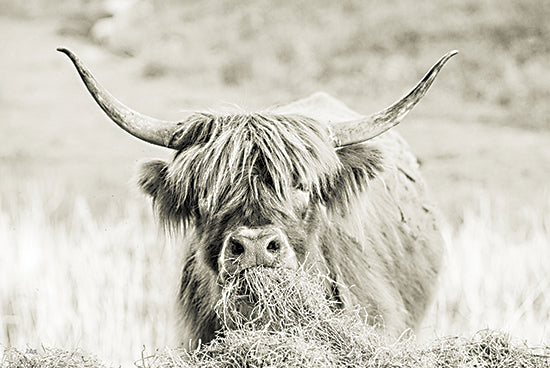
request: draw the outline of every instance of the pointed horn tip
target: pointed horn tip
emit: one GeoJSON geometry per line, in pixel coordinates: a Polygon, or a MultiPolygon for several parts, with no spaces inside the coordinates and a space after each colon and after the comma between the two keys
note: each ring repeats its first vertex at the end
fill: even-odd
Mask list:
{"type": "Polygon", "coordinates": [[[446,53],[442,58],[443,59],[448,59],[458,54],[459,52],[459,51],[455,49],[456,50],[452,50],[446,53]]]}
{"type": "Polygon", "coordinates": [[[457,50],[451,50],[445,54],[435,63],[427,74],[429,75],[430,74],[435,71],[438,72],[451,58],[459,53],[459,51],[457,50]]]}
{"type": "Polygon", "coordinates": [[[67,55],[70,59],[74,61],[78,59],[76,55],[73,52],[68,49],[64,47],[57,47],[56,50],[67,55]]]}
{"type": "Polygon", "coordinates": [[[57,47],[56,50],[63,53],[67,54],[71,53],[71,51],[64,47],[57,47]]]}

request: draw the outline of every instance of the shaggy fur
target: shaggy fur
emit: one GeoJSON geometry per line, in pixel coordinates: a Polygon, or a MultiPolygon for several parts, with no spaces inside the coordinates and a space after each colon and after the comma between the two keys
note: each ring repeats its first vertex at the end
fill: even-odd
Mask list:
{"type": "Polygon", "coordinates": [[[183,344],[187,347],[212,340],[221,326],[213,308],[221,297],[218,263],[223,241],[232,230],[242,226],[252,227],[275,226],[284,233],[300,264],[327,277],[327,294],[338,305],[344,308],[360,305],[365,308],[372,323],[383,321],[388,334],[396,335],[406,328],[415,326],[420,320],[429,300],[439,266],[441,251],[439,234],[433,213],[429,209],[417,163],[406,144],[397,134],[389,132],[364,144],[334,148],[328,129],[324,123],[302,115],[266,112],[220,115],[198,113],[190,116],[171,139],[177,151],[172,162],[153,161],[143,166],[140,186],[153,197],[156,212],[164,226],[172,232],[183,231],[186,250],[179,295],[183,344]],[[303,192],[307,193],[306,200],[298,199],[303,192]]]}

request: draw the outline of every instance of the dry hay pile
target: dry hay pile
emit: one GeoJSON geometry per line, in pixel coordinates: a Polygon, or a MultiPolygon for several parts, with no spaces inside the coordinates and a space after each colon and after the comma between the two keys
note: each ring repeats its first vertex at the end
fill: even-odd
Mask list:
{"type": "Polygon", "coordinates": [[[108,368],[109,366],[104,364],[94,357],[79,351],[68,352],[63,350],[44,348],[40,351],[32,349],[27,349],[24,353],[12,348],[4,349],[4,355],[0,362],[0,368],[108,368]]]}
{"type": "MultiPolygon", "coordinates": [[[[489,331],[482,331],[470,338],[447,338],[438,340],[426,347],[414,346],[412,334],[390,343],[360,317],[359,311],[342,313],[326,299],[322,280],[302,271],[298,272],[265,268],[256,268],[245,271],[241,276],[233,279],[225,289],[217,310],[224,327],[221,335],[213,341],[192,352],[168,349],[161,353],[137,361],[136,365],[146,368],[190,367],[353,367],[446,367],[450,368],[475,367],[499,367],[550,368],[550,348],[534,349],[514,342],[505,334],[489,331]]],[[[55,350],[45,350],[36,354],[23,354],[11,349],[6,351],[0,368],[25,367],[105,367],[98,362],[79,353],[71,354],[55,350]]]]}

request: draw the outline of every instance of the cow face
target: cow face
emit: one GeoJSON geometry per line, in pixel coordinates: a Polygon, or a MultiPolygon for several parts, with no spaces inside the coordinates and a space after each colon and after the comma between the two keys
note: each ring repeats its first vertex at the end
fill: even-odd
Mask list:
{"type": "Polygon", "coordinates": [[[182,129],[177,131],[173,138],[177,151],[172,162],[153,161],[143,166],[140,186],[153,197],[157,213],[164,224],[172,228],[194,226],[197,234],[196,242],[205,263],[223,279],[252,266],[284,267],[294,269],[310,255],[319,253],[316,242],[318,229],[322,222],[320,215],[330,196],[331,187],[344,167],[324,127],[316,121],[300,116],[287,116],[264,113],[217,116],[206,114],[195,114],[181,124],[182,129]]]}

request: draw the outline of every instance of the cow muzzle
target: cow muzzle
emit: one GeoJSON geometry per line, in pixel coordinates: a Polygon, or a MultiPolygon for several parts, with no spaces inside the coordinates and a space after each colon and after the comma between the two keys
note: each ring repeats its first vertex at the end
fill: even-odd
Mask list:
{"type": "Polygon", "coordinates": [[[275,227],[265,227],[257,228],[241,227],[230,233],[225,239],[219,259],[220,275],[223,281],[229,276],[235,275],[246,269],[257,266],[276,267],[282,267],[292,269],[297,269],[297,261],[295,253],[289,244],[288,239],[281,230],[275,227]]]}

